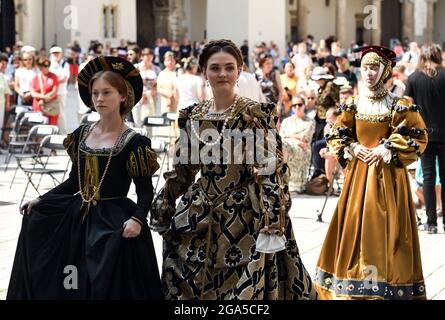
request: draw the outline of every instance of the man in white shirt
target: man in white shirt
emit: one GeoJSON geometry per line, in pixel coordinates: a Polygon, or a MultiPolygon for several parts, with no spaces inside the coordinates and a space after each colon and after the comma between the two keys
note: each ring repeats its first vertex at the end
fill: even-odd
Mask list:
{"type": "Polygon", "coordinates": [[[51,72],[57,75],[59,82],[58,95],[58,99],[60,110],[58,121],[59,130],[60,134],[66,134],[66,114],[65,110],[67,98],[68,91],[67,86],[70,75],[69,65],[63,58],[63,51],[61,47],[56,47],[50,48],[50,58],[51,62],[50,71],[51,72]]]}
{"type": "Polygon", "coordinates": [[[406,52],[402,58],[401,62],[406,68],[405,72],[406,76],[410,76],[416,69],[419,59],[420,54],[420,50],[418,44],[415,42],[411,42],[409,46],[410,50],[406,52]]]}
{"type": "Polygon", "coordinates": [[[254,74],[244,71],[242,71],[239,76],[238,85],[235,89],[240,96],[245,97],[258,102],[267,102],[262,92],[261,87],[254,74]]]}

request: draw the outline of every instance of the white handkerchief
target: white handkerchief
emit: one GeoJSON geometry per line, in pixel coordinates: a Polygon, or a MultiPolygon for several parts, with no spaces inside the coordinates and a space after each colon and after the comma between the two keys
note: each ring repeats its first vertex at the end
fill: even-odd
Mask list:
{"type": "Polygon", "coordinates": [[[256,250],[257,252],[266,253],[273,253],[281,251],[285,249],[286,238],[285,235],[280,236],[276,234],[272,234],[268,235],[262,232],[260,232],[257,239],[256,244],[256,250]]]}

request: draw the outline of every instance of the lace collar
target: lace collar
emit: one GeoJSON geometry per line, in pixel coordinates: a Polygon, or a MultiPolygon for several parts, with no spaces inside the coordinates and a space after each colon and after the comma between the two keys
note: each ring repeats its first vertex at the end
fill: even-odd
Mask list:
{"type": "MultiPolygon", "coordinates": [[[[102,156],[103,155],[107,156],[110,154],[111,148],[92,148],[85,144],[84,138],[91,128],[91,125],[86,125],[82,130],[81,137],[81,141],[79,149],[84,152],[93,155],[98,155],[102,156]]],[[[113,156],[117,155],[121,152],[131,139],[131,138],[137,134],[135,131],[128,127],[123,133],[120,138],[116,148],[113,153],[113,156]]]]}

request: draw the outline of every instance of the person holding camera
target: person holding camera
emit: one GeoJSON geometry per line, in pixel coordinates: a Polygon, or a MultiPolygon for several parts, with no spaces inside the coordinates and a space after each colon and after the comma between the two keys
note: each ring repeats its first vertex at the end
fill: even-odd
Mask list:
{"type": "Polygon", "coordinates": [[[32,53],[24,52],[20,58],[20,65],[21,67],[16,70],[15,74],[14,85],[14,89],[18,96],[17,103],[18,105],[33,106],[33,101],[31,91],[32,82],[37,74],[37,70],[35,66],[35,58],[32,53]]]}
{"type": "Polygon", "coordinates": [[[40,73],[34,77],[33,82],[32,80],[31,94],[33,98],[33,111],[41,111],[44,115],[48,117],[50,125],[57,125],[59,116],[57,106],[53,108],[46,108],[51,104],[55,105],[54,102],[56,102],[58,98],[57,94],[59,85],[58,79],[57,75],[49,71],[51,63],[49,59],[45,57],[46,58],[40,58],[37,63],[40,73]]]}
{"type": "Polygon", "coordinates": [[[284,89],[282,101],[283,105],[283,118],[286,118],[290,116],[292,112],[291,113],[292,103],[293,99],[297,96],[297,89],[298,78],[295,73],[295,65],[291,62],[287,62],[284,69],[285,73],[283,73],[280,77],[281,82],[284,89]]]}

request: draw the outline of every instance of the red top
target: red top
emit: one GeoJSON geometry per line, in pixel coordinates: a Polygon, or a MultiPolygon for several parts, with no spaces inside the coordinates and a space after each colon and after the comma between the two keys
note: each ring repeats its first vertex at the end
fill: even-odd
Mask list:
{"type": "MultiPolygon", "coordinates": [[[[52,91],[54,87],[58,87],[58,76],[53,73],[49,72],[46,77],[42,74],[38,75],[33,79],[32,84],[32,88],[36,93],[41,94],[42,94],[40,86],[39,77],[42,76],[43,92],[45,94],[47,94],[52,91]]],[[[33,99],[33,110],[37,111],[41,111],[39,104],[38,106],[39,99],[33,99]]],[[[57,90],[56,88],[56,93],[53,100],[57,100],[57,90]]]]}

